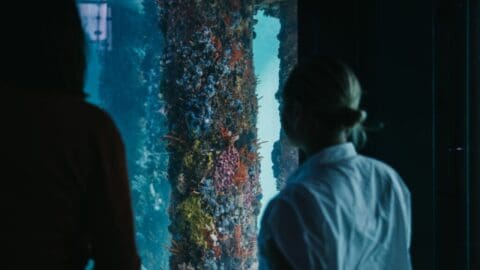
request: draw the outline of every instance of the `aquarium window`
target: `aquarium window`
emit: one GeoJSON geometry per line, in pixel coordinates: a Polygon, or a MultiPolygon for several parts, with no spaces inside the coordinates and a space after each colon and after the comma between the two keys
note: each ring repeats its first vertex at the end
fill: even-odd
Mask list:
{"type": "Polygon", "coordinates": [[[254,40],[254,62],[257,79],[257,94],[259,98],[259,105],[257,125],[259,141],[261,141],[260,155],[262,155],[260,181],[262,189],[262,213],[270,200],[277,194],[276,181],[273,171],[273,166],[272,153],[275,142],[279,140],[280,132],[280,121],[278,109],[279,107],[278,101],[275,96],[279,86],[279,75],[280,61],[278,57],[279,41],[277,37],[280,30],[280,23],[279,19],[267,15],[262,11],[256,15],[257,24],[255,26],[256,37],[254,40]]]}
{"type": "Polygon", "coordinates": [[[107,47],[111,47],[111,10],[109,4],[105,1],[80,1],[78,5],[79,5],[80,14],[85,31],[89,41],[97,43],[106,43],[107,47]]]}
{"type": "MultiPolygon", "coordinates": [[[[281,134],[278,94],[296,58],[296,26],[285,18],[296,18],[290,9],[283,8],[283,14],[277,4],[257,6],[255,15],[238,12],[221,14],[205,9],[206,16],[197,16],[198,20],[213,20],[236,31],[227,32],[209,23],[188,41],[183,27],[178,27],[184,12],[195,13],[197,7],[185,1],[185,9],[167,5],[169,12],[158,4],[166,1],[147,0],[89,1],[77,0],[88,42],[89,52],[86,86],[89,101],[101,107],[111,115],[118,127],[125,144],[135,218],[136,240],[143,269],[165,269],[193,265],[214,265],[228,269],[246,269],[255,268],[255,238],[258,231],[257,223],[269,201],[277,194],[288,170],[281,170],[285,164],[295,164],[287,153],[281,134]],[[225,196],[221,184],[214,185],[213,179],[218,183],[227,182],[235,196],[225,196]],[[172,98],[188,89],[195,86],[196,94],[172,98]],[[235,187],[222,176],[231,173],[230,167],[234,168],[233,177],[235,187]],[[235,34],[247,25],[249,30],[248,35],[235,34]],[[187,250],[208,250],[201,254],[185,252],[187,250]],[[214,123],[224,121],[225,126],[213,128],[214,123]],[[205,139],[205,134],[213,134],[211,140],[205,139]],[[206,228],[212,232],[205,238],[206,228]],[[175,170],[169,164],[179,164],[175,170]],[[208,222],[200,227],[197,222],[208,222]],[[186,128],[175,129],[184,124],[186,128]]],[[[221,7],[227,2],[217,1],[221,7]]]]}

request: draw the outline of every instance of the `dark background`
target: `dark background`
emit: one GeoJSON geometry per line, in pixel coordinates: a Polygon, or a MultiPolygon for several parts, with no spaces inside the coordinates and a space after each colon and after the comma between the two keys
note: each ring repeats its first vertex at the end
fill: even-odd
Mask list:
{"type": "Polygon", "coordinates": [[[363,86],[365,95],[363,105],[369,114],[368,126],[373,129],[369,134],[369,141],[362,153],[385,161],[398,170],[412,192],[413,214],[412,257],[414,269],[480,269],[478,258],[480,254],[478,244],[480,224],[478,220],[480,215],[478,160],[480,134],[478,130],[480,98],[478,66],[479,60],[479,10],[477,0],[389,0],[337,0],[333,1],[299,1],[299,58],[304,59],[315,53],[335,56],[347,62],[356,69],[363,86]]]}

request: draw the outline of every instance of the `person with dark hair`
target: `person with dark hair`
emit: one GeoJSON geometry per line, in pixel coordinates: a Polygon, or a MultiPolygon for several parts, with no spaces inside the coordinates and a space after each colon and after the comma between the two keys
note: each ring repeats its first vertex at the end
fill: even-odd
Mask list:
{"type": "Polygon", "coordinates": [[[410,192],[398,174],[389,166],[379,161],[357,154],[355,146],[348,142],[354,132],[362,132],[362,124],[366,118],[367,113],[359,108],[362,91],[358,80],[352,70],[338,60],[317,56],[307,62],[302,62],[295,67],[285,85],[280,111],[283,128],[291,142],[300,149],[306,160],[288,180],[286,186],[269,204],[262,219],[260,235],[258,240],[261,269],[338,270],[360,269],[369,270],[411,270],[410,253],[411,223],[410,192]]]}
{"type": "Polygon", "coordinates": [[[0,82],[3,97],[1,109],[2,139],[2,185],[0,197],[2,219],[1,224],[2,256],[0,269],[85,269],[88,260],[93,260],[96,269],[135,270],[140,269],[140,263],[135,244],[133,218],[123,143],[115,125],[106,113],[84,101],[84,78],[86,63],[84,34],[75,1],[71,0],[56,1],[8,1],[2,4],[3,14],[0,19],[1,32],[4,36],[0,52],[3,66],[0,82]],[[15,14],[13,20],[7,13],[15,14]]]}

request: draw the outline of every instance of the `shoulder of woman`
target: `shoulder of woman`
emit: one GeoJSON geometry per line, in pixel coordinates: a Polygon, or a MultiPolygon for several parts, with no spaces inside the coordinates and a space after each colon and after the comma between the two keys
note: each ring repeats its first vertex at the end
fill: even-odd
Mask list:
{"type": "Polygon", "coordinates": [[[392,186],[397,187],[405,196],[410,197],[410,191],[408,187],[404,181],[402,177],[393,167],[382,161],[373,158],[367,157],[362,157],[364,158],[370,162],[374,167],[378,174],[382,176],[383,179],[387,179],[392,182],[392,186]]]}

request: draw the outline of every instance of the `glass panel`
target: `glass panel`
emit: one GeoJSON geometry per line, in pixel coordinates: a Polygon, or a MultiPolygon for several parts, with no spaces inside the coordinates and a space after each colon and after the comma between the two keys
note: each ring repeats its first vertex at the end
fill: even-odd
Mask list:
{"type": "Polygon", "coordinates": [[[278,18],[269,17],[263,11],[258,13],[255,17],[258,22],[255,26],[256,37],[254,40],[254,62],[256,74],[258,79],[257,88],[257,94],[259,97],[259,108],[257,125],[259,140],[263,143],[259,153],[262,157],[260,179],[263,195],[261,203],[262,207],[261,216],[268,203],[277,193],[276,182],[273,171],[273,166],[272,155],[274,143],[279,139],[280,133],[280,122],[278,110],[279,104],[275,97],[279,84],[279,71],[280,63],[278,56],[279,43],[277,36],[280,30],[280,23],[278,18]]]}
{"type": "Polygon", "coordinates": [[[288,159],[278,147],[281,133],[276,95],[291,67],[296,60],[296,24],[284,16],[296,3],[281,7],[277,4],[253,5],[235,4],[219,1],[216,6],[195,8],[193,3],[178,8],[170,6],[167,1],[131,1],[105,2],[79,1],[79,8],[89,40],[89,62],[86,87],[90,101],[109,112],[119,128],[126,146],[135,217],[137,242],[144,269],[168,269],[169,267],[208,266],[230,269],[249,266],[256,268],[255,243],[257,219],[260,213],[260,183],[263,190],[262,210],[282,185],[277,179],[284,164],[296,164],[296,152],[291,150],[288,159]],[[200,28],[195,23],[210,20],[231,28],[233,32],[219,32],[215,25],[206,24],[200,28]],[[230,155],[240,157],[231,168],[221,167],[230,155]],[[219,182],[230,185],[227,189],[234,196],[221,195],[219,182]],[[171,97],[196,86],[196,94],[171,97]],[[232,184],[225,180],[227,171],[233,168],[234,177],[232,184]],[[209,191],[207,182],[215,179],[215,171],[220,177],[209,191]],[[195,29],[190,36],[184,33],[189,28],[195,29]],[[219,74],[213,67],[225,69],[219,74]],[[175,125],[184,125],[184,129],[176,129],[175,125]],[[219,9],[219,13],[212,12],[212,8],[219,9]],[[254,73],[258,80],[255,91],[255,78],[254,73]],[[220,121],[226,129],[220,128],[220,121]],[[107,43],[109,50],[104,50],[107,43]]]}
{"type": "Polygon", "coordinates": [[[90,41],[102,41],[107,40],[108,34],[108,25],[107,21],[109,8],[107,3],[80,3],[79,8],[81,16],[82,21],[84,25],[84,28],[90,41]]]}
{"type": "Polygon", "coordinates": [[[162,49],[162,36],[158,28],[159,10],[154,1],[146,1],[141,5],[132,1],[121,1],[109,3],[94,3],[88,0],[88,3],[79,3],[79,8],[89,40],[89,56],[86,89],[88,100],[109,112],[119,128],[125,143],[135,218],[137,244],[143,267],[147,269],[168,269],[170,237],[168,231],[169,220],[167,212],[169,203],[170,186],[167,177],[168,154],[165,149],[165,143],[162,139],[166,132],[164,103],[160,97],[159,86],[161,75],[159,64],[159,59],[162,49]],[[104,41],[109,42],[110,50],[103,50],[104,41]]]}
{"type": "MultiPolygon", "coordinates": [[[[79,1],[79,8],[89,43],[89,63],[86,86],[90,101],[108,111],[118,125],[126,145],[135,214],[137,242],[144,269],[156,269],[204,267],[222,269],[255,268],[255,235],[258,230],[258,219],[271,198],[283,187],[287,178],[298,165],[297,150],[288,144],[280,128],[277,95],[296,60],[297,42],[296,1],[246,1],[179,1],[163,0],[79,1]],[[261,212],[259,205],[259,183],[262,187],[261,212]]],[[[448,118],[457,93],[449,93],[453,98],[445,98],[435,84],[446,87],[442,80],[452,83],[449,88],[456,88],[459,83],[450,81],[453,75],[463,80],[463,73],[456,68],[452,70],[445,58],[461,59],[449,51],[460,51],[466,44],[437,40],[433,41],[439,48],[432,48],[432,28],[437,27],[431,17],[433,7],[430,2],[416,4],[414,10],[408,1],[395,7],[375,1],[347,8],[342,4],[331,2],[318,8],[303,1],[302,25],[307,28],[301,42],[304,56],[318,52],[341,56],[356,69],[365,89],[365,107],[369,112],[369,141],[361,153],[376,157],[392,165],[403,176],[413,195],[413,261],[415,266],[426,269],[434,264],[436,249],[442,248],[449,255],[448,245],[435,246],[435,242],[456,234],[457,230],[439,236],[438,215],[456,225],[449,193],[454,192],[448,175],[434,173],[449,170],[449,166],[434,167],[439,164],[453,164],[439,158],[451,156],[444,146],[452,143],[447,140],[453,133],[438,129],[449,124],[440,118],[448,118]],[[437,198],[439,178],[444,178],[445,198],[437,198]],[[444,201],[445,207],[436,208],[440,200],[444,201]],[[440,44],[454,44],[458,50],[440,44]],[[441,110],[437,106],[439,101],[446,107],[441,110]],[[342,23],[332,25],[341,16],[342,23]],[[440,78],[432,79],[441,69],[440,78]]],[[[455,15],[460,22],[456,27],[464,31],[463,13],[455,15]]],[[[444,23],[447,33],[450,38],[451,23],[444,23]]]]}

